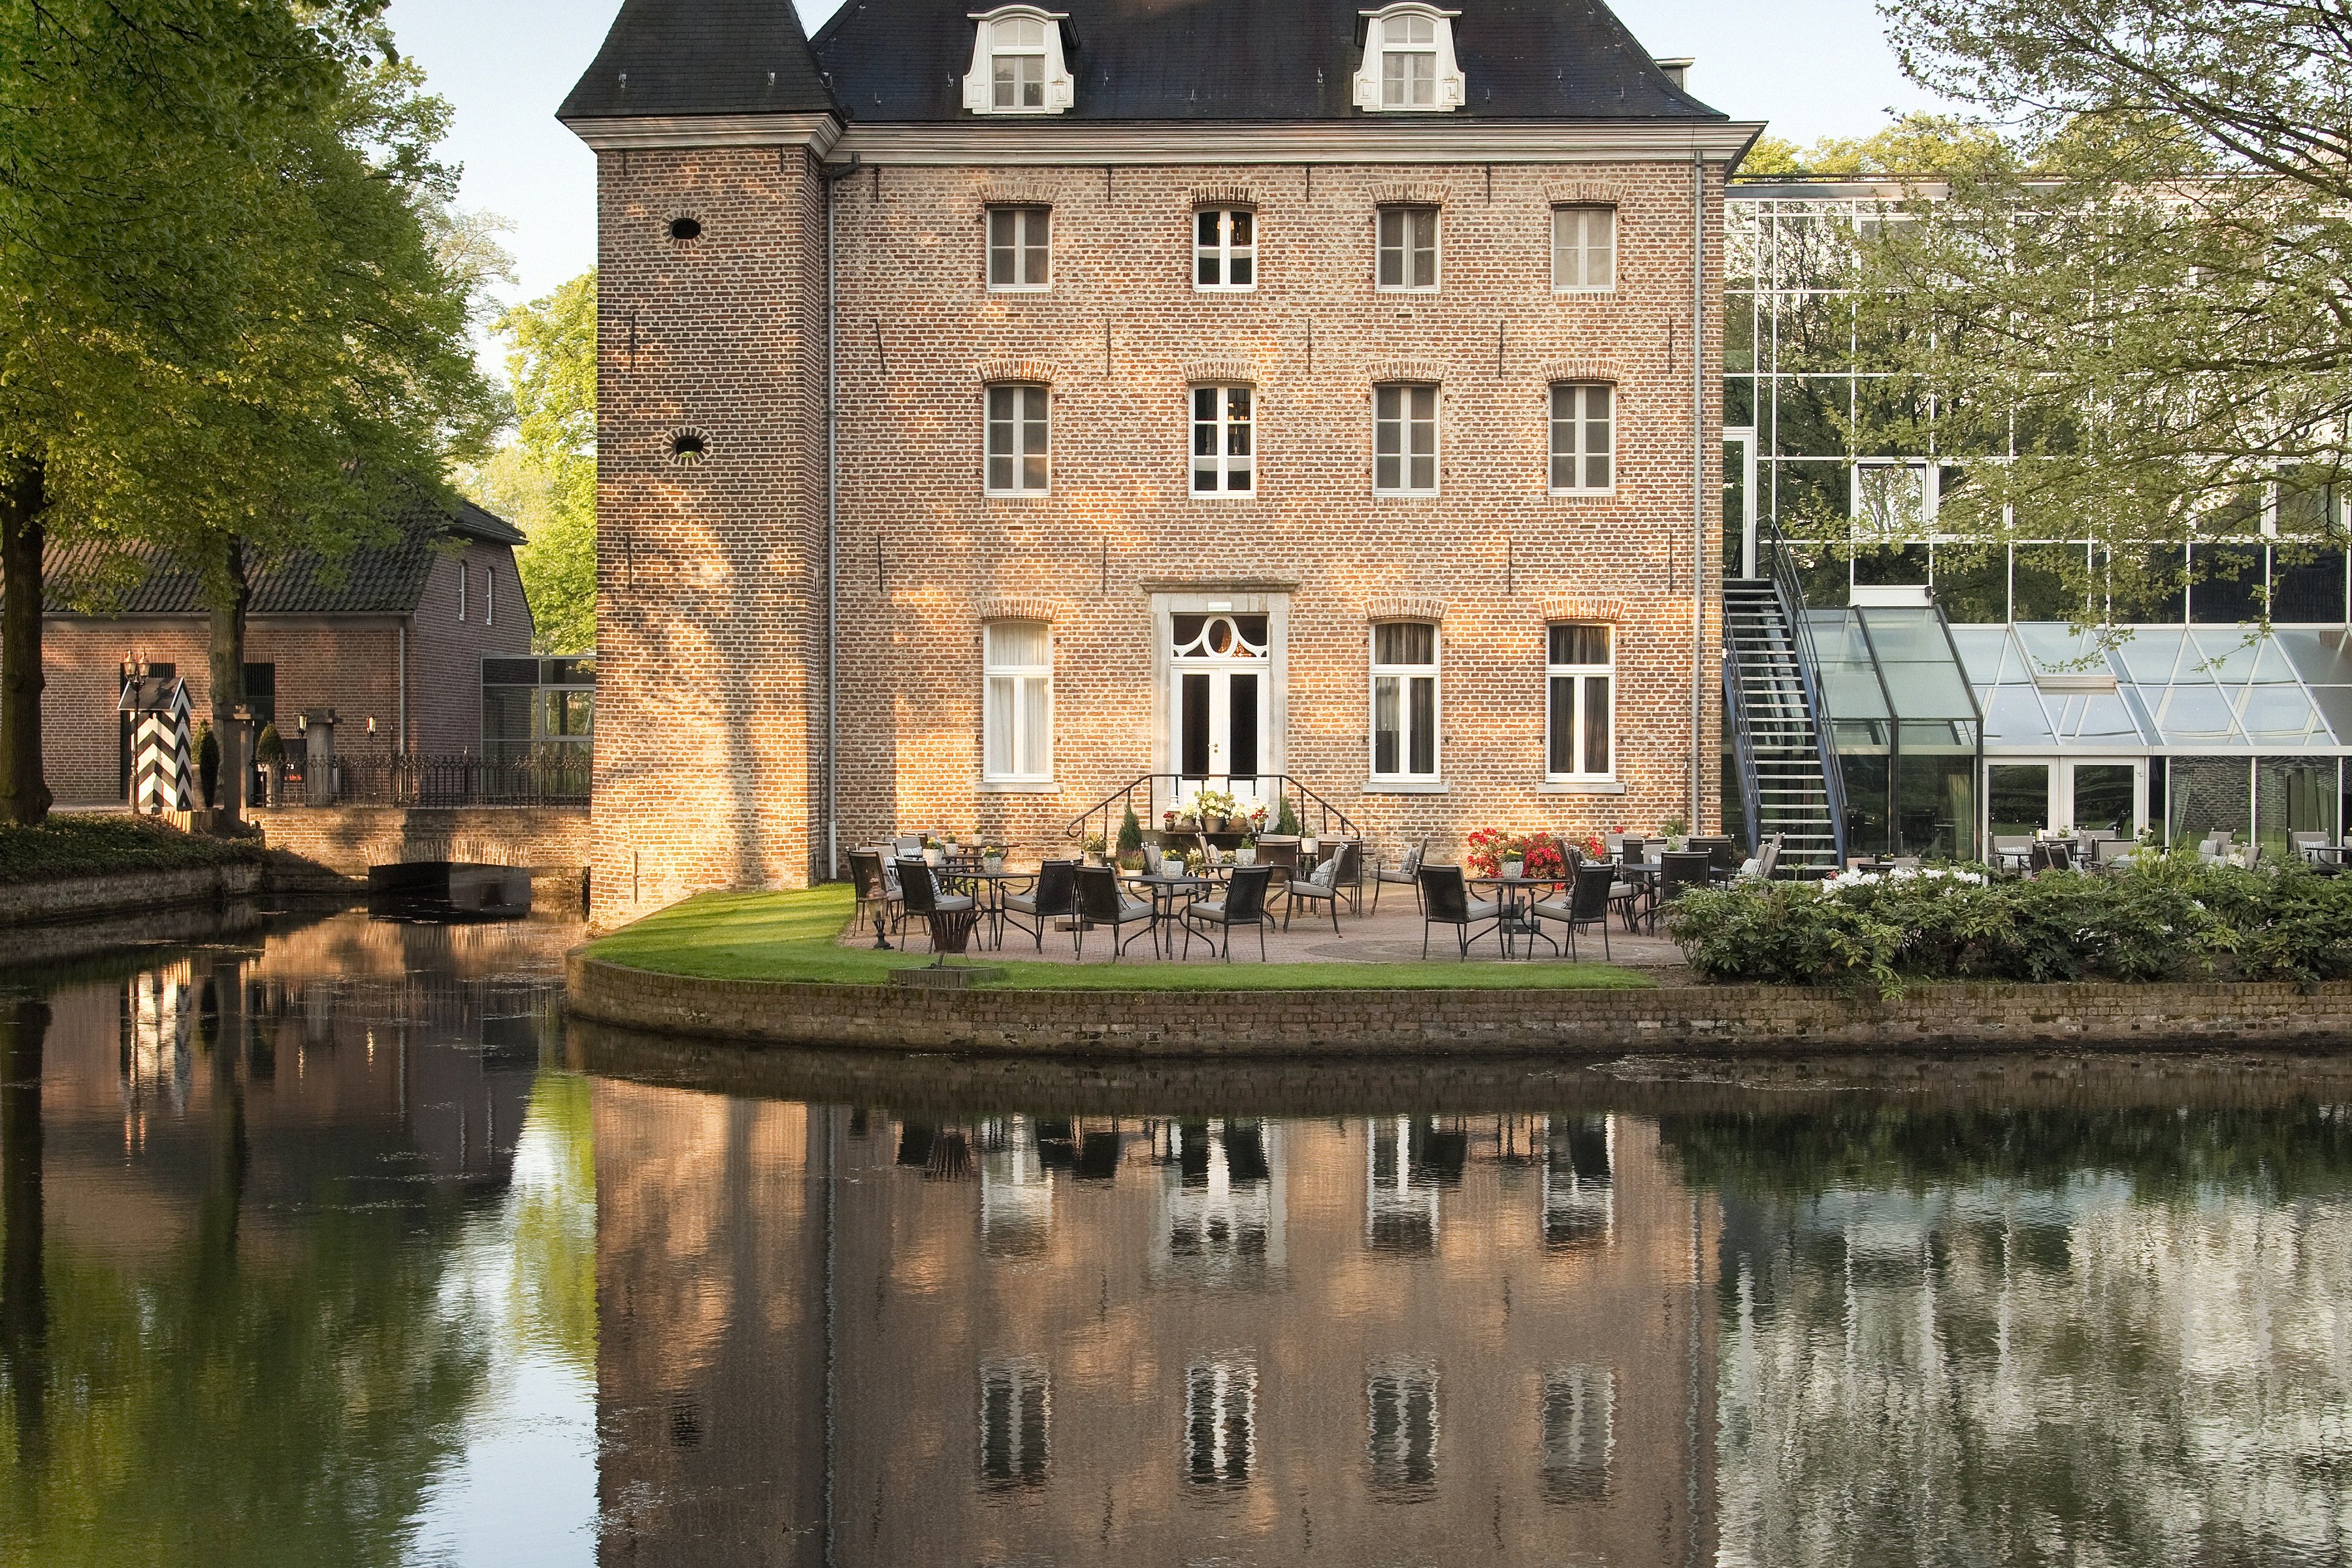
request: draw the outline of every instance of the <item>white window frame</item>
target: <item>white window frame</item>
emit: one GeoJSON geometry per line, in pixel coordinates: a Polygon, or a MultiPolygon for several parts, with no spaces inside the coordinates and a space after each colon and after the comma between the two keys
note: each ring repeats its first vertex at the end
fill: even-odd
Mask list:
{"type": "Polygon", "coordinates": [[[1051,291],[1053,274],[1053,209],[1048,205],[1032,203],[991,204],[984,210],[982,231],[983,247],[983,274],[989,293],[1051,291]],[[1013,238],[1010,247],[999,247],[996,234],[1000,215],[1012,218],[1013,238]],[[1010,254],[1013,281],[999,281],[995,263],[1001,248],[1010,254]],[[1042,281],[1025,281],[1031,258],[1041,254],[1044,259],[1042,281]],[[1042,216],[1045,233],[1042,242],[1034,240],[1034,222],[1042,216]]]}
{"type": "Polygon", "coordinates": [[[982,782],[992,784],[1049,784],[1054,778],[1053,623],[1027,617],[1004,617],[982,622],[982,782]],[[1044,663],[1014,663],[999,656],[999,626],[1037,627],[1045,647],[1044,663]],[[1003,739],[1007,767],[997,766],[1000,710],[995,692],[999,682],[1006,684],[1001,721],[1011,728],[1003,739]],[[1042,736],[1043,756],[1024,754],[1024,742],[1034,734],[1042,736]],[[1044,709],[1043,723],[1033,727],[1029,718],[1038,705],[1044,709]]]}
{"type": "Polygon", "coordinates": [[[1368,648],[1369,674],[1367,724],[1367,777],[1376,784],[1435,784],[1443,780],[1443,630],[1441,622],[1407,618],[1397,618],[1372,623],[1369,629],[1368,648]],[[1426,664],[1386,663],[1380,658],[1381,632],[1388,626],[1425,626],[1430,633],[1431,658],[1426,664]],[[1384,682],[1395,683],[1398,704],[1398,768],[1384,772],[1380,767],[1381,690],[1384,682]],[[1425,679],[1430,684],[1427,743],[1430,765],[1427,771],[1414,771],[1412,766],[1415,733],[1410,682],[1425,679]]]}
{"type": "Polygon", "coordinates": [[[485,567],[485,626],[494,626],[496,614],[496,565],[489,565],[485,567]]]}
{"type": "Polygon", "coordinates": [[[1548,492],[1555,496],[1603,496],[1614,494],[1617,466],[1615,448],[1620,410],[1616,386],[1610,382],[1559,382],[1552,383],[1548,393],[1548,492]],[[1606,483],[1591,484],[1591,461],[1597,456],[1606,463],[1606,483]],[[1604,446],[1597,452],[1590,445],[1596,426],[1604,433],[1604,446]],[[1595,392],[1601,394],[1606,406],[1598,416],[1591,411],[1595,392]],[[1559,483],[1562,457],[1568,458],[1570,484],[1559,483]],[[1563,396],[1572,405],[1565,419],[1562,415],[1563,396]],[[1569,439],[1563,451],[1563,432],[1569,439]]]}
{"type": "Polygon", "coordinates": [[[1439,493],[1442,474],[1443,436],[1443,389],[1439,384],[1424,382],[1375,383],[1372,400],[1374,429],[1372,486],[1375,496],[1409,498],[1432,497],[1439,493]],[[1412,431],[1421,421],[1412,415],[1411,395],[1424,391],[1429,394],[1429,483],[1425,488],[1411,485],[1412,467],[1416,456],[1411,446],[1412,431]],[[1380,481],[1382,425],[1396,425],[1401,441],[1394,455],[1398,464],[1399,485],[1383,487],[1380,481]],[[1382,400],[1388,394],[1396,394],[1399,414],[1394,419],[1383,416],[1382,400]]]}
{"type": "Polygon", "coordinates": [[[1374,282],[1377,291],[1386,293],[1437,293],[1443,279],[1444,225],[1442,207],[1427,203],[1392,203],[1376,208],[1374,282]],[[1431,235],[1427,247],[1429,272],[1427,281],[1414,281],[1413,258],[1424,248],[1414,244],[1408,230],[1413,218],[1425,214],[1431,221],[1431,235]],[[1405,280],[1392,283],[1385,280],[1385,260],[1392,252],[1400,258],[1399,276],[1405,280]],[[1391,218],[1399,220],[1400,232],[1397,244],[1391,247],[1388,240],[1391,218]]]}
{"type": "Polygon", "coordinates": [[[1230,1488],[1256,1480],[1261,1469],[1255,1426],[1258,1371],[1254,1361],[1244,1357],[1214,1357],[1191,1363],[1185,1373],[1184,1464],[1188,1483],[1230,1488]]]}
{"type": "Polygon", "coordinates": [[[1195,500],[1247,500],[1255,496],[1262,477],[1257,439],[1261,403],[1255,387],[1247,384],[1202,383],[1188,389],[1189,424],[1192,434],[1187,460],[1189,494],[1195,500]],[[1213,395],[1214,413],[1211,421],[1202,419],[1202,395],[1213,395]],[[1200,452],[1203,429],[1212,432],[1213,454],[1200,452]],[[1247,473],[1248,486],[1234,487],[1230,481],[1238,473],[1247,473]],[[1205,471],[1215,479],[1215,488],[1203,489],[1200,482],[1205,471]],[[1237,418],[1233,410],[1236,394],[1245,405],[1237,418]],[[1244,451],[1233,451],[1234,432],[1239,432],[1244,451]]]}
{"type": "Polygon", "coordinates": [[[975,114],[1001,116],[1035,116],[1057,114],[1073,107],[1075,82],[1066,61],[1062,26],[1067,16],[1026,5],[1011,5],[969,15],[975,24],[972,60],[963,84],[963,108],[975,114]],[[1038,104],[999,106],[995,101],[994,64],[1000,51],[1012,58],[1037,58],[1042,64],[1041,100],[1038,104]],[[999,51],[999,27],[1031,22],[1042,26],[1042,50],[1013,45],[999,51]]]}
{"type": "Polygon", "coordinates": [[[1202,206],[1195,210],[1192,231],[1192,277],[1195,291],[1222,293],[1254,291],[1257,285],[1260,226],[1258,211],[1250,206],[1202,206]],[[1247,263],[1250,277],[1247,282],[1232,282],[1234,265],[1238,260],[1247,263]],[[1219,282],[1202,282],[1202,274],[1203,262],[1213,262],[1219,282]],[[1214,241],[1203,241],[1200,233],[1202,220],[1213,220],[1214,241]],[[1236,241],[1233,235],[1245,221],[1250,238],[1244,243],[1236,241]]]}
{"type": "Polygon", "coordinates": [[[1034,497],[1050,495],[1052,485],[1051,386],[1044,383],[1008,381],[983,384],[983,489],[988,496],[1034,497]],[[1045,434],[1042,483],[1028,484],[1026,434],[1034,426],[1042,426],[1045,434]],[[1002,391],[1013,395],[1010,422],[997,418],[997,394],[1002,391]],[[1010,463],[1008,486],[995,484],[995,467],[1000,458],[1010,463]],[[1013,445],[1002,451],[996,444],[1000,424],[1008,424],[1013,445]]]}
{"type": "Polygon", "coordinates": [[[1030,1356],[986,1361],[981,1363],[978,1429],[980,1442],[979,1470],[983,1485],[997,1488],[1043,1485],[1051,1467],[1052,1383],[1044,1362],[1030,1356]],[[1003,1474],[991,1470],[992,1438],[1000,1436],[1006,1466],[1003,1474]],[[1028,1447],[1025,1417],[1034,1406],[1036,1418],[1035,1450],[1028,1447]]]}
{"type": "Polygon", "coordinates": [[[1616,710],[1619,686],[1614,660],[1618,650],[1617,627],[1612,622],[1559,620],[1545,624],[1545,679],[1543,689],[1544,777],[1547,783],[1587,783],[1615,780],[1619,732],[1616,710]],[[1554,662],[1550,657],[1553,628],[1569,626],[1598,627],[1608,636],[1609,657],[1604,662],[1554,662]],[[1608,681],[1608,750],[1605,771],[1595,773],[1584,768],[1589,741],[1587,681],[1597,678],[1608,681]],[[1572,681],[1570,752],[1576,770],[1562,772],[1552,769],[1554,694],[1555,681],[1572,681]]]}
{"type": "Polygon", "coordinates": [[[1451,23],[1462,13],[1417,3],[1395,5],[1358,13],[1367,19],[1363,58],[1354,79],[1353,105],[1370,113],[1446,113],[1461,108],[1466,100],[1466,83],[1456,55],[1451,23]],[[1393,52],[1432,55],[1431,100],[1420,103],[1387,101],[1385,89],[1387,55],[1393,52]],[[1432,35],[1426,46],[1405,41],[1405,30],[1425,20],[1432,35]]]}
{"type": "Polygon", "coordinates": [[[1941,471],[1939,465],[1926,458],[1861,459],[1853,465],[1850,480],[1853,532],[1855,540],[1892,543],[1923,542],[1932,530],[1938,509],[1941,471]],[[1885,474],[1891,470],[1899,470],[1916,477],[1919,511],[1916,520],[1890,523],[1876,513],[1864,498],[1872,480],[1867,476],[1885,474]]]}
{"type": "Polygon", "coordinates": [[[1618,208],[1611,203],[1560,203],[1552,207],[1552,282],[1555,294],[1589,294],[1612,292],[1617,285],[1618,208]],[[1605,257],[1605,276],[1596,280],[1591,276],[1596,253],[1605,257]],[[1598,217],[1605,233],[1606,247],[1595,246],[1592,226],[1598,217]],[[1563,261],[1573,257],[1575,278],[1564,278],[1563,261]],[[1571,236],[1563,232],[1572,226],[1576,232],[1571,236]]]}
{"type": "Polygon", "coordinates": [[[461,556],[458,563],[459,568],[457,588],[457,619],[461,624],[468,620],[468,595],[470,574],[470,564],[461,556]]]}

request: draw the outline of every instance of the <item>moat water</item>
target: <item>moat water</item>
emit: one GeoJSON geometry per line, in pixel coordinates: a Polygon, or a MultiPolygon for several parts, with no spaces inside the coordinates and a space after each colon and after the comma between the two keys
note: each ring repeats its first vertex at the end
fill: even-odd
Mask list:
{"type": "Polygon", "coordinates": [[[725,1049],[564,1024],[555,1005],[568,926],[404,926],[352,915],[275,921],[266,936],[0,977],[0,1564],[2338,1564],[2352,1556],[2352,1058],[2277,1057],[1902,1059],[1864,1074],[1809,1062],[1379,1066],[1329,1063],[1110,1069],[725,1049]]]}

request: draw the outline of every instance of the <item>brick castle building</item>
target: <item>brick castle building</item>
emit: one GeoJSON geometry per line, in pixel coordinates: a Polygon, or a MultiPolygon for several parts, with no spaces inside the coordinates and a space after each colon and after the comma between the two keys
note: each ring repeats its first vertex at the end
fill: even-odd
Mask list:
{"type": "Polygon", "coordinates": [[[1449,855],[1473,827],[1711,826],[1719,816],[1720,266],[1724,174],[1757,132],[1693,100],[1597,0],[1478,0],[1362,8],[1328,0],[1070,0],[1067,9],[852,0],[811,40],[784,0],[625,0],[604,47],[560,113],[598,155],[601,234],[596,913],[620,919],[706,886],[793,885],[846,868],[841,851],[898,829],[957,828],[1037,851],[1066,845],[1073,820],[1143,774],[1164,774],[1149,811],[1200,781],[1262,799],[1294,779],[1391,851],[1428,830],[1449,855]]]}

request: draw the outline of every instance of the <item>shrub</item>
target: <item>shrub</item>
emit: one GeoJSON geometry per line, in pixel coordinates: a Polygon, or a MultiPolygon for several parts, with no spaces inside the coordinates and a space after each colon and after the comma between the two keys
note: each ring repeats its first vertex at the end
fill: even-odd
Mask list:
{"type": "Polygon", "coordinates": [[[1965,868],[1834,879],[1825,883],[1755,883],[1686,892],[1664,912],[1666,927],[1695,969],[1710,979],[1804,984],[1868,985],[1890,994],[1911,980],[1979,979],[2033,983],[2085,979],[2145,982],[2211,974],[2223,966],[2246,978],[2286,980],[2301,985],[2352,976],[2352,878],[2324,878],[2297,863],[2254,870],[2199,865],[2192,852],[2149,858],[2103,875],[2074,872],[2001,881],[1965,868]]]}
{"type": "Polygon", "coordinates": [[[1126,809],[1118,833],[1117,848],[1123,857],[1131,853],[1139,856],[1142,847],[1141,824],[1130,804],[1126,809]]]}

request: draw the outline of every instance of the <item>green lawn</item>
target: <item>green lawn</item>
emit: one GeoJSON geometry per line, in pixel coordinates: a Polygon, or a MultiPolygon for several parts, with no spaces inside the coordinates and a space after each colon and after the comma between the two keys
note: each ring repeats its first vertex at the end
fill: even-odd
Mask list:
{"type": "Polygon", "coordinates": [[[156,820],[124,814],[58,815],[36,828],[0,824],[0,883],[30,883],[120,872],[157,871],[262,861],[264,850],[258,837],[233,840],[193,837],[156,820]]]}
{"type": "MultiPolygon", "coordinates": [[[[853,913],[854,897],[847,886],[833,885],[803,891],[705,893],[633,923],[591,945],[593,957],[632,967],[706,978],[880,984],[890,970],[932,963],[930,954],[842,947],[835,941],[853,913]]],[[[998,958],[986,952],[971,961],[1007,968],[1011,988],[1068,990],[1240,989],[1246,990],[1641,987],[1653,983],[1629,969],[1595,963],[1469,962],[1257,963],[1122,962],[1075,965],[998,958]]]]}

